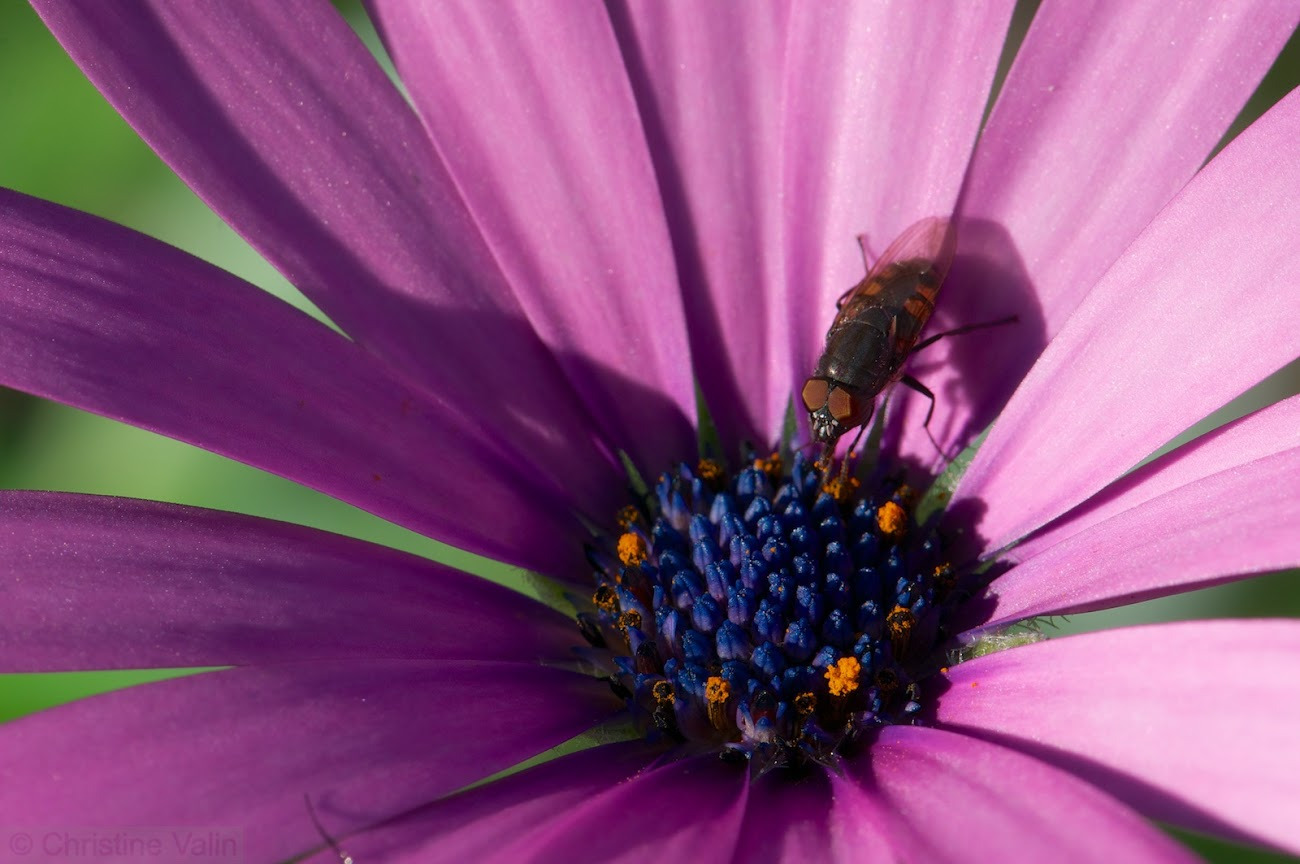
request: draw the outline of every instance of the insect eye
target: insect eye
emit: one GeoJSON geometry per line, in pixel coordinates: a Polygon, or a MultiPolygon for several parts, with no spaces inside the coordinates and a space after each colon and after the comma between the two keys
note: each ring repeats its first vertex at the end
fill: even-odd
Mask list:
{"type": "Polygon", "coordinates": [[[847,423],[856,413],[856,401],[851,393],[843,389],[837,388],[830,391],[826,404],[833,418],[842,423],[847,423]]]}
{"type": "Polygon", "coordinates": [[[826,380],[817,378],[809,378],[804,385],[802,392],[802,398],[806,408],[810,412],[814,412],[826,404],[830,386],[826,380]]]}

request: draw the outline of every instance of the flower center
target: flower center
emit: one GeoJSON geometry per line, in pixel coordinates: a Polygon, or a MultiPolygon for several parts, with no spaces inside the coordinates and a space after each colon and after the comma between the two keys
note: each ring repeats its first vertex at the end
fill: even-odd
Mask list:
{"type": "Polygon", "coordinates": [[[664,474],[644,502],[619,513],[620,536],[603,540],[587,550],[597,581],[590,611],[578,615],[583,634],[594,647],[611,652],[612,684],[647,737],[756,761],[760,768],[831,761],[838,750],[875,726],[911,722],[919,709],[917,683],[943,665],[939,650],[955,581],[937,536],[922,537],[911,521],[912,492],[897,479],[882,481],[864,493],[857,478],[825,468],[796,453],[787,472],[778,456],[749,459],[746,467],[730,476],[712,460],[664,474]]]}

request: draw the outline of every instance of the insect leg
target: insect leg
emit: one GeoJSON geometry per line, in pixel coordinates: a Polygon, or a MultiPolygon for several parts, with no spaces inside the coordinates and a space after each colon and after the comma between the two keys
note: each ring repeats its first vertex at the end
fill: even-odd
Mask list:
{"type": "Polygon", "coordinates": [[[1018,315],[1012,315],[996,320],[966,325],[935,334],[921,341],[911,349],[913,354],[947,336],[961,335],[982,329],[1019,322],[1018,315]]]}
{"type": "Polygon", "coordinates": [[[853,454],[861,440],[867,428],[867,424],[865,423],[859,426],[859,430],[850,446],[846,452],[846,459],[853,454]]]}
{"type": "Polygon", "coordinates": [[[827,475],[833,463],[834,451],[835,447],[832,443],[831,445],[822,445],[823,449],[821,454],[815,462],[814,467],[823,477],[827,475]]]}
{"type": "MultiPolygon", "coordinates": [[[[850,472],[850,463],[859,444],[867,428],[867,423],[858,427],[858,431],[842,459],[839,473],[841,482],[847,482],[850,472]]],[[[827,466],[829,469],[829,462],[827,466]]]]}
{"type": "Polygon", "coordinates": [[[341,864],[353,864],[353,858],[340,848],[336,840],[326,832],[318,817],[309,795],[304,792],[304,799],[312,822],[317,831],[330,847],[340,860],[341,864]]]}
{"type": "MultiPolygon", "coordinates": [[[[878,259],[871,251],[867,235],[863,234],[857,237],[863,259],[865,272],[870,273],[872,269],[873,262],[878,259]]],[[[837,299],[836,305],[837,310],[842,308],[845,302],[857,289],[858,285],[856,284],[847,290],[837,299]]]]}
{"type": "Polygon", "coordinates": [[[943,459],[950,459],[946,453],[938,443],[929,428],[935,406],[936,399],[932,391],[916,379],[910,375],[904,374],[900,380],[900,382],[929,400],[929,406],[923,427],[935,448],[943,459]]]}
{"type": "Polygon", "coordinates": [[[874,263],[878,260],[878,256],[871,252],[869,240],[866,234],[859,234],[857,238],[863,258],[865,272],[870,272],[874,263]]]}

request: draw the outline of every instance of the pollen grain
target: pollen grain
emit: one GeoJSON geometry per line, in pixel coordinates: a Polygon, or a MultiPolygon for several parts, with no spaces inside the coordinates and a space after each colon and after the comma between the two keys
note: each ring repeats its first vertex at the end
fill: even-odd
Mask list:
{"type": "Polygon", "coordinates": [[[878,525],[883,534],[892,539],[897,539],[903,536],[906,530],[907,520],[906,510],[894,501],[888,501],[879,507],[876,516],[878,525]]]}
{"type": "Polygon", "coordinates": [[[617,523],[625,531],[641,520],[641,514],[637,507],[631,505],[627,505],[619,510],[617,517],[617,523]]]}
{"type": "Polygon", "coordinates": [[[640,535],[632,532],[626,532],[619,538],[617,549],[620,561],[627,566],[638,566],[647,560],[647,548],[645,542],[640,535]]]}
{"type": "Polygon", "coordinates": [[[832,665],[826,668],[825,677],[828,682],[830,693],[835,696],[845,696],[856,690],[859,685],[858,678],[861,672],[861,663],[855,658],[850,656],[842,658],[832,665]]]}

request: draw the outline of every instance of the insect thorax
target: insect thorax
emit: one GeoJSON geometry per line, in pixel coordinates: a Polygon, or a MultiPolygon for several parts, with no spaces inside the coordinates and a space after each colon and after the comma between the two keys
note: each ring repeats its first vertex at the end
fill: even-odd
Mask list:
{"type": "Polygon", "coordinates": [[[888,382],[893,343],[889,334],[891,316],[883,310],[873,310],[857,319],[844,322],[829,334],[825,351],[818,365],[816,374],[870,393],[877,392],[888,382]]]}

